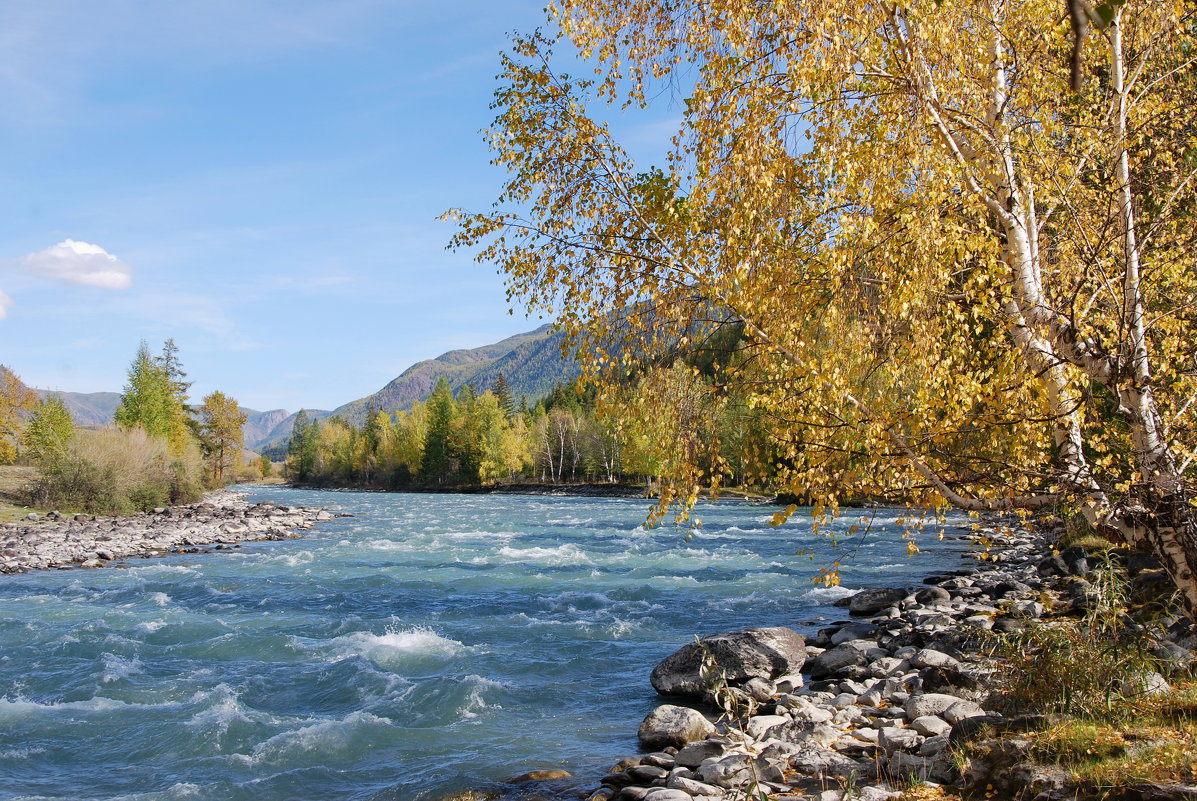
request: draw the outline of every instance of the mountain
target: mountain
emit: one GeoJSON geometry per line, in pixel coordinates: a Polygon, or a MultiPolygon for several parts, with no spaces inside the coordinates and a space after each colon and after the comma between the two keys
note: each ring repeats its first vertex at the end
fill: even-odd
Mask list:
{"type": "Polygon", "coordinates": [[[120,402],[121,394],[112,392],[80,393],[37,389],[40,398],[58,397],[70,412],[76,424],[82,426],[103,426],[112,422],[114,413],[120,402]]]}
{"type": "MultiPolygon", "coordinates": [[[[577,365],[562,355],[563,336],[544,326],[479,348],[454,350],[413,365],[374,394],[343,405],[333,411],[305,409],[310,420],[323,420],[335,414],[356,425],[363,425],[371,408],[391,412],[410,408],[413,403],[429,397],[439,377],[444,376],[455,391],[469,382],[480,393],[492,388],[500,373],[504,375],[517,402],[523,397],[530,404],[549,393],[557,383],[568,383],[580,374],[577,365]]],[[[262,412],[242,407],[248,418],[243,430],[245,447],[255,450],[284,448],[293,428],[296,414],[283,409],[262,412]]],[[[79,425],[103,426],[111,423],[121,395],[113,392],[82,393],[36,390],[43,397],[54,395],[61,398],[79,425]]]]}
{"type": "Polygon", "coordinates": [[[242,411],[246,413],[247,419],[242,429],[244,442],[246,447],[253,448],[260,444],[269,441],[272,433],[277,426],[289,417],[291,413],[284,409],[279,409],[263,412],[243,408],[242,411]]]}
{"type": "Polygon", "coordinates": [[[469,382],[480,393],[492,388],[500,373],[506,377],[514,398],[524,397],[530,403],[549,393],[555,384],[572,381],[579,373],[577,365],[562,355],[563,335],[552,331],[548,324],[531,331],[516,335],[496,343],[473,349],[450,351],[434,359],[422,361],[412,366],[377,392],[339,407],[333,413],[356,425],[362,425],[370,409],[392,412],[409,408],[414,402],[428,398],[440,377],[444,376],[455,391],[469,382]]]}
{"type": "MultiPolygon", "coordinates": [[[[247,446],[259,450],[272,445],[276,450],[280,444],[284,446],[289,439],[299,412],[289,413],[283,418],[266,434],[253,442],[252,447],[249,438],[245,440],[247,446]]],[[[332,416],[333,412],[326,410],[304,409],[310,421],[325,419],[332,416]]]]}

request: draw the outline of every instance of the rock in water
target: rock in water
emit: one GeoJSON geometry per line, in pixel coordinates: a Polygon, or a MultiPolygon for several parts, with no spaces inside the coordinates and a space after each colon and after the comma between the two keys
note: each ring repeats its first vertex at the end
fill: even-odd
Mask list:
{"type": "Polygon", "coordinates": [[[507,780],[508,783],[515,784],[542,781],[552,781],[572,777],[572,774],[567,771],[558,769],[548,769],[544,770],[536,770],[525,773],[507,780]]]}
{"type": "Polygon", "coordinates": [[[692,742],[702,740],[715,733],[715,726],[697,710],[670,705],[663,705],[658,707],[646,717],[639,728],[638,734],[642,745],[647,749],[657,749],[672,746],[680,748],[692,742]]]}
{"type": "Polygon", "coordinates": [[[850,598],[849,611],[851,615],[864,616],[875,614],[902,601],[907,596],[908,590],[901,588],[873,588],[863,590],[850,598]]]}
{"type": "Polygon", "coordinates": [[[652,685],[657,692],[666,695],[685,695],[703,697],[708,690],[699,673],[705,648],[725,674],[728,685],[741,685],[753,678],[769,680],[788,674],[799,673],[806,658],[805,639],[793,630],[782,627],[752,628],[709,636],[701,639],[701,645],[692,642],[668,657],[655,667],[650,678],[652,685]]]}

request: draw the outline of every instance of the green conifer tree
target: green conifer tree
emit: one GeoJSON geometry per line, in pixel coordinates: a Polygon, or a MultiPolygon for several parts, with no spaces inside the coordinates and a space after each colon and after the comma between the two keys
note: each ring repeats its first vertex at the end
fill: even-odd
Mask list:
{"type": "Polygon", "coordinates": [[[452,391],[446,379],[443,375],[438,380],[427,402],[428,426],[421,472],[426,482],[437,485],[444,485],[451,479],[452,467],[451,438],[452,424],[457,412],[452,391]]]}
{"type": "Polygon", "coordinates": [[[504,374],[500,371],[492,389],[500,408],[510,420],[515,413],[516,408],[511,387],[504,374]]]}
{"type": "Polygon", "coordinates": [[[127,382],[114,418],[118,426],[128,429],[139,427],[152,437],[166,440],[170,439],[177,416],[182,416],[183,410],[179,408],[168,370],[150,355],[147,344],[143,339],[129,369],[127,382]]]}

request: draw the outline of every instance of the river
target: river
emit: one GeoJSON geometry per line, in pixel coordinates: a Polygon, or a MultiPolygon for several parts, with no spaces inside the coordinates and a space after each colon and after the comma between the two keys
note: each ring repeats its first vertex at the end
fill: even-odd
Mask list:
{"type": "Polygon", "coordinates": [[[647,681],[652,666],[695,636],[754,625],[786,625],[808,633],[844,615],[829,604],[849,591],[812,585],[819,569],[842,557],[844,587],[915,584],[928,572],[960,569],[967,517],[949,518],[943,542],[931,527],[917,541],[923,553],[908,559],[894,510],[849,510],[833,527],[845,539],[834,552],[801,510],[785,527],[767,525],[776,508],[729,501],[700,507],[701,529],[643,528],[646,500],[332,492],[254,487],[253,497],[289,505],[339,505],[354,516],[322,524],[298,541],[251,543],[227,552],[131,560],[116,568],[42,572],[0,578],[0,799],[217,799],[233,801],[410,801],[498,781],[531,769],[560,767],[593,780],[618,758],[636,752],[635,728],[658,701],[647,681]],[[873,516],[869,536],[847,534],[864,514],[873,516]]]}

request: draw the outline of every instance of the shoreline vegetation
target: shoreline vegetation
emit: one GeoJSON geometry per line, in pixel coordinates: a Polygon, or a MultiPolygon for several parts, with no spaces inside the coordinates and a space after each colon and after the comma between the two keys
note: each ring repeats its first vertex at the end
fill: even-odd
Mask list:
{"type": "MultiPolygon", "coordinates": [[[[660,498],[656,485],[596,482],[562,483],[528,482],[499,482],[488,484],[447,485],[442,487],[414,486],[399,488],[384,488],[353,486],[330,486],[278,481],[269,483],[283,484],[293,489],[306,490],[396,493],[473,495],[484,494],[515,495],[541,495],[549,497],[604,497],[653,500],[660,498]]],[[[739,500],[753,503],[785,505],[797,501],[790,496],[765,493],[750,489],[721,487],[717,492],[709,489],[700,490],[697,497],[706,500],[739,500]]],[[[863,506],[868,502],[850,502],[840,504],[844,508],[863,506]]],[[[246,482],[251,485],[265,482],[246,482]]],[[[894,505],[881,503],[877,505],[894,505]]]]}

